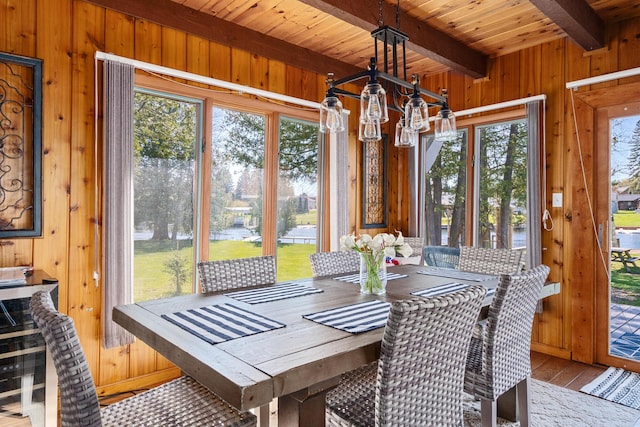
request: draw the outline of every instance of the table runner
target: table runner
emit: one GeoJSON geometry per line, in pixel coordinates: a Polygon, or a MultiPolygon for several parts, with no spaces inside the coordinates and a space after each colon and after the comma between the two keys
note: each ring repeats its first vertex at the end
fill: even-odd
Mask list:
{"type": "Polygon", "coordinates": [[[464,280],[474,281],[479,282],[497,279],[497,276],[463,271],[451,269],[432,267],[424,267],[426,268],[417,272],[418,274],[431,275],[450,278],[464,280]]]}
{"type": "MultiPolygon", "coordinates": [[[[333,279],[347,282],[352,283],[359,283],[360,279],[360,274],[358,273],[354,273],[356,274],[351,274],[346,276],[334,277],[333,279]]],[[[404,278],[408,277],[408,275],[406,274],[392,273],[387,272],[387,280],[392,280],[404,278]]],[[[366,273],[365,276],[366,278],[366,273]]]]}
{"type": "Polygon", "coordinates": [[[281,323],[230,304],[219,304],[162,315],[161,317],[206,341],[213,345],[229,340],[285,327],[285,325],[281,323]]]}
{"type": "Polygon", "coordinates": [[[313,279],[305,279],[303,280],[298,280],[275,285],[269,287],[225,293],[224,295],[245,303],[252,304],[259,304],[284,299],[298,297],[311,294],[324,292],[323,290],[316,288],[311,285],[313,279]]]}
{"type": "Polygon", "coordinates": [[[390,303],[378,300],[374,300],[361,303],[353,304],[310,314],[303,315],[303,317],[321,324],[332,327],[355,334],[365,332],[385,326],[389,311],[390,303]]]}
{"type": "MultiPolygon", "coordinates": [[[[437,296],[458,291],[466,288],[472,285],[464,284],[456,282],[453,282],[429,288],[412,292],[410,293],[413,295],[427,297],[437,296]]],[[[495,288],[488,288],[486,296],[492,296],[495,292],[495,288]]]]}

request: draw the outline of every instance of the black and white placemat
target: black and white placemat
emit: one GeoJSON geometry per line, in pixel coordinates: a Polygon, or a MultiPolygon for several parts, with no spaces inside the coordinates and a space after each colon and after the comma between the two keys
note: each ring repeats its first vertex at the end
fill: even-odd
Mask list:
{"type": "Polygon", "coordinates": [[[303,317],[321,324],[339,329],[354,334],[365,332],[385,326],[389,311],[390,303],[378,300],[374,300],[361,303],[353,304],[310,314],[303,315],[303,317]]]}
{"type": "Polygon", "coordinates": [[[497,276],[471,272],[462,271],[453,269],[440,268],[434,267],[426,267],[416,272],[419,274],[428,275],[457,279],[462,280],[474,281],[479,282],[493,280],[497,279],[497,276]]]}
{"type": "Polygon", "coordinates": [[[216,344],[229,340],[272,330],[285,327],[283,324],[263,316],[230,304],[219,304],[162,315],[163,318],[187,331],[212,344],[216,344]]]}
{"type": "MultiPolygon", "coordinates": [[[[412,295],[427,297],[432,297],[454,292],[464,289],[472,285],[461,283],[453,282],[433,287],[411,292],[412,295]]],[[[492,296],[495,292],[495,288],[488,288],[486,296],[492,296]]]]}
{"type": "MultiPolygon", "coordinates": [[[[352,283],[359,283],[360,279],[360,274],[358,273],[354,273],[356,274],[352,274],[344,276],[334,277],[333,279],[347,282],[352,283]]],[[[387,272],[387,281],[392,280],[404,278],[408,277],[408,275],[406,274],[392,273],[387,272]]]]}
{"type": "Polygon", "coordinates": [[[312,285],[312,279],[305,279],[282,283],[269,287],[225,293],[224,295],[239,301],[251,304],[258,304],[285,299],[298,297],[323,292],[323,290],[316,288],[312,285]]]}

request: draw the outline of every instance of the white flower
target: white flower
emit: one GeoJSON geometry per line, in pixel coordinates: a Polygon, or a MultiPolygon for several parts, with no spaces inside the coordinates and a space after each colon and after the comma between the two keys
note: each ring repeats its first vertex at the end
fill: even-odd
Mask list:
{"type": "Polygon", "coordinates": [[[341,236],[340,241],[340,246],[343,251],[346,250],[350,250],[354,248],[355,246],[355,236],[352,234],[348,234],[350,235],[345,235],[341,236]]]}
{"type": "Polygon", "coordinates": [[[397,249],[395,250],[402,255],[402,256],[407,257],[411,256],[413,253],[413,249],[410,245],[405,243],[397,249]]]}
{"type": "Polygon", "coordinates": [[[396,237],[392,234],[384,233],[383,232],[382,237],[384,241],[384,246],[387,247],[392,247],[397,245],[396,237]]]}
{"type": "Polygon", "coordinates": [[[369,252],[376,258],[382,254],[386,257],[394,257],[399,254],[405,257],[411,256],[413,252],[411,246],[404,242],[404,238],[401,232],[398,232],[398,236],[388,233],[380,233],[372,237],[368,234],[361,234],[357,240],[353,233],[341,236],[340,241],[340,246],[342,250],[355,250],[359,252],[369,252]]]}

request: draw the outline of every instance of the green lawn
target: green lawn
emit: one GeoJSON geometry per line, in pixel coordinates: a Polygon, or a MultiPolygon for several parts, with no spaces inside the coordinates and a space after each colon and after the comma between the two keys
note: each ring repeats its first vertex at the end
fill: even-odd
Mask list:
{"type": "MultiPolygon", "coordinates": [[[[630,272],[627,272],[622,263],[618,262],[612,262],[611,269],[611,302],[636,306],[640,306],[640,261],[635,262],[639,267],[630,266],[630,272]]],[[[623,227],[640,228],[640,215],[634,211],[620,211],[613,215],[613,220],[616,227],[623,227]]],[[[633,256],[640,256],[640,249],[635,249],[632,253],[633,256]]]]}
{"type": "MultiPolygon", "coordinates": [[[[636,306],[640,306],[640,261],[636,261],[637,267],[630,266],[628,273],[621,262],[611,262],[611,302],[636,306]]],[[[640,249],[632,253],[633,256],[640,256],[640,249]]]]}
{"type": "MultiPolygon", "coordinates": [[[[140,301],[165,297],[182,293],[187,293],[191,292],[190,282],[192,253],[192,241],[183,240],[176,242],[135,241],[134,252],[134,301],[140,301]],[[179,290],[175,279],[167,268],[167,264],[173,260],[178,260],[187,274],[187,280],[179,290]]],[[[308,258],[309,254],[315,252],[315,244],[279,244],[277,248],[277,280],[281,281],[304,277],[311,277],[311,270],[308,258]]],[[[242,258],[262,255],[262,249],[260,244],[229,240],[210,242],[209,254],[211,260],[242,258]]]]}
{"type": "Polygon", "coordinates": [[[633,211],[620,211],[613,215],[613,220],[616,227],[636,227],[640,228],[640,214],[633,211]]]}

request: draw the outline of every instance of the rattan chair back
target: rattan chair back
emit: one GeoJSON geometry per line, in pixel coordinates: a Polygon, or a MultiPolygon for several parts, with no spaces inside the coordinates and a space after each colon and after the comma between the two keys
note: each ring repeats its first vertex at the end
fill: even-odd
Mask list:
{"type": "Polygon", "coordinates": [[[522,263],[523,251],[519,249],[510,249],[502,248],[501,249],[460,246],[459,269],[463,271],[475,272],[489,274],[516,274],[522,271],[522,263]]]}
{"type": "Polygon", "coordinates": [[[327,395],[326,419],[327,425],[342,426],[350,425],[365,426],[463,426],[462,409],[462,395],[465,359],[473,327],[477,319],[486,290],[483,286],[475,285],[457,292],[441,296],[393,302],[383,335],[380,358],[376,368],[375,363],[345,374],[340,384],[327,395]]]}
{"type": "Polygon", "coordinates": [[[325,276],[348,273],[360,271],[360,256],[358,252],[350,250],[348,251],[337,251],[312,253],[309,256],[313,277],[325,276]]]}
{"type": "Polygon", "coordinates": [[[256,418],[252,413],[238,411],[190,377],[184,376],[101,409],[92,376],[83,350],[78,338],[73,319],[57,311],[48,291],[38,291],[31,297],[31,313],[43,336],[51,354],[58,377],[60,392],[60,419],[62,427],[134,426],[192,426],[211,425],[231,427],[247,427],[256,426],[256,418]]]}
{"type": "Polygon", "coordinates": [[[472,340],[469,353],[465,378],[465,389],[479,398],[494,400],[531,375],[530,358],[530,345],[533,320],[540,293],[550,270],[547,266],[541,265],[533,269],[517,275],[502,275],[488,311],[488,316],[479,333],[472,340]]]}
{"type": "Polygon", "coordinates": [[[70,317],[60,314],[56,309],[48,292],[41,291],[35,293],[31,299],[31,313],[34,321],[39,328],[53,359],[57,374],[60,391],[60,414],[62,426],[102,426],[99,403],[92,375],[76,332],[73,321],[70,317]]]}
{"type": "Polygon", "coordinates": [[[459,248],[440,246],[425,246],[423,250],[424,255],[423,256],[424,261],[427,265],[442,268],[457,269],[459,264],[460,252],[459,248]]]}
{"type": "Polygon", "coordinates": [[[201,286],[202,293],[241,288],[245,287],[272,284],[276,282],[276,268],[274,256],[262,256],[227,260],[205,261],[197,263],[200,276],[201,286]]]}

